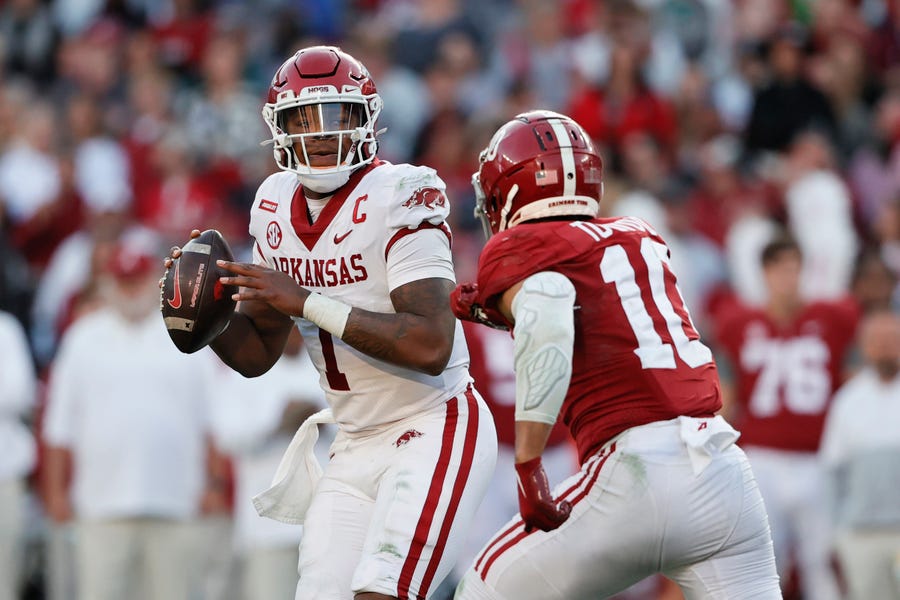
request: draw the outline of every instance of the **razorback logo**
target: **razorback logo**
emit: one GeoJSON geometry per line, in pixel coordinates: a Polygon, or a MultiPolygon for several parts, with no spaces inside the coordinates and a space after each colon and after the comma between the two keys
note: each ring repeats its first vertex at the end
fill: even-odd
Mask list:
{"type": "Polygon", "coordinates": [[[406,444],[414,438],[422,437],[424,435],[422,433],[414,429],[410,429],[405,432],[398,437],[395,443],[395,447],[399,447],[406,444]]]}
{"type": "Polygon", "coordinates": [[[416,190],[409,199],[402,204],[403,207],[412,208],[418,206],[423,206],[429,210],[433,210],[437,207],[444,207],[446,204],[446,197],[442,191],[433,187],[423,187],[416,190]]]}

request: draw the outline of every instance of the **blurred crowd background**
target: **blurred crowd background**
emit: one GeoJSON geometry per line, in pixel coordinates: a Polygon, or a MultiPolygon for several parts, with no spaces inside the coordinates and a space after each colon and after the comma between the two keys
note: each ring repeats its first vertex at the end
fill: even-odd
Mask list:
{"type": "MultiPolygon", "coordinates": [[[[0,598],[69,598],[84,584],[93,598],[138,597],[135,591],[102,591],[104,562],[131,554],[138,535],[109,526],[122,516],[194,522],[204,545],[177,552],[159,542],[155,567],[165,581],[180,569],[203,575],[202,598],[240,597],[233,557],[254,544],[234,523],[248,506],[248,460],[261,460],[262,488],[286,435],[323,400],[312,377],[295,386],[238,382],[213,358],[170,356],[156,310],[163,255],[195,228],[221,230],[239,257],[248,257],[248,209],[257,185],[275,169],[260,111],[274,69],[299,48],[318,43],[337,43],[367,65],[383,98],[379,157],[433,166],[447,184],[459,281],[471,279],[484,236],[474,217],[470,176],[495,127],[519,112],[538,107],[562,111],[579,121],[604,150],[604,213],[643,216],[667,239],[686,302],[701,333],[714,341],[718,310],[736,296],[749,305],[767,300],[758,253],[776,232],[788,231],[803,251],[802,293],[807,300],[854,300],[862,312],[897,311],[900,268],[900,0],[5,0],[0,8],[0,307],[13,318],[1,322],[0,439],[0,564],[0,598]],[[135,459],[130,469],[156,474],[144,483],[116,470],[119,453],[135,459]],[[268,394],[277,398],[261,418],[240,408],[268,394]],[[147,331],[101,319],[112,306],[132,324],[149,318],[147,331]],[[73,558],[78,545],[93,545],[93,561],[73,558]],[[147,438],[133,457],[122,448],[142,436],[147,438]],[[73,529],[78,521],[96,524],[95,530],[73,529]]],[[[276,545],[295,545],[298,534],[282,532],[276,545]]]]}

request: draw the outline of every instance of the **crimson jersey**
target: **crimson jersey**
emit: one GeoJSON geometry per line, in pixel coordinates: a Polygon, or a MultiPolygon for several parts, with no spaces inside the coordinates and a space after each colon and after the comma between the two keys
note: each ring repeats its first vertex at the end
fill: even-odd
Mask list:
{"type": "Polygon", "coordinates": [[[737,387],[737,401],[741,410],[733,423],[742,433],[742,443],[786,450],[817,452],[826,414],[834,392],[840,384],[842,368],[853,342],[859,314],[855,303],[849,300],[840,302],[818,302],[807,305],[788,326],[779,327],[760,309],[734,305],[720,319],[718,341],[731,362],[737,387]]]}
{"type": "MultiPolygon", "coordinates": [[[[514,349],[512,340],[508,333],[468,321],[462,322],[470,357],[469,372],[490,410],[494,419],[499,443],[511,447],[515,445],[515,397],[516,387],[514,367],[514,349]]],[[[546,447],[552,447],[572,440],[562,423],[558,422],[551,431],[546,447]]]]}
{"type": "Polygon", "coordinates": [[[641,219],[627,217],[584,221],[553,221],[522,224],[492,237],[483,250],[478,266],[479,303],[495,309],[499,295],[516,283],[541,271],[555,271],[567,277],[575,286],[575,332],[572,379],[560,414],[576,441],[582,463],[624,429],[680,416],[709,417],[722,406],[717,371],[710,350],[700,341],[669,265],[669,250],[658,234],[641,219]]]}

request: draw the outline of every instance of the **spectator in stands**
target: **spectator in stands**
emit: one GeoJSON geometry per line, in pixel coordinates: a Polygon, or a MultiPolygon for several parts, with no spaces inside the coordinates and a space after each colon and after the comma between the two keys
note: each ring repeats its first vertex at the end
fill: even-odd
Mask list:
{"type": "Polygon", "coordinates": [[[6,232],[3,201],[0,201],[0,309],[9,312],[25,325],[27,332],[30,321],[30,314],[34,283],[31,279],[31,273],[24,257],[13,245],[6,232]]]}
{"type": "Polygon", "coordinates": [[[731,373],[737,401],[729,409],[752,467],[767,508],[779,574],[784,587],[788,580],[795,559],[805,599],[837,600],[840,594],[829,561],[828,517],[823,497],[823,479],[817,454],[823,424],[835,390],[842,383],[856,327],[857,309],[854,301],[808,302],[801,297],[800,282],[803,256],[797,242],[779,235],[764,247],[761,258],[767,297],[761,308],[737,304],[722,309],[718,317],[718,342],[722,350],[716,357],[721,373],[731,373]]]}
{"type": "Polygon", "coordinates": [[[836,547],[849,593],[848,600],[900,600],[900,579],[897,574],[900,545],[900,505],[897,501],[897,491],[900,487],[900,389],[900,316],[882,309],[867,317],[860,329],[860,346],[866,362],[865,368],[838,391],[824,429],[820,455],[829,476],[836,531],[836,547]]]}
{"type": "Polygon", "coordinates": [[[0,38],[4,43],[0,61],[5,72],[9,77],[22,76],[39,85],[53,78],[55,72],[55,54],[59,41],[60,34],[50,10],[45,3],[38,0],[13,0],[0,8],[0,38]]]}
{"type": "Polygon", "coordinates": [[[647,133],[669,154],[673,153],[676,139],[676,125],[672,106],[663,98],[653,93],[640,79],[640,63],[635,50],[624,46],[617,46],[613,51],[610,83],[603,88],[589,89],[579,96],[572,97],[569,112],[585,124],[585,128],[589,135],[610,146],[610,156],[619,151],[628,136],[635,133],[647,133]]]}
{"type": "Polygon", "coordinates": [[[900,196],[900,89],[887,90],[878,101],[869,117],[871,131],[867,142],[857,148],[853,154],[848,169],[848,181],[857,199],[859,213],[866,227],[877,227],[884,209],[900,196]]]}
{"type": "Polygon", "coordinates": [[[46,98],[39,98],[32,93],[16,117],[14,137],[0,153],[0,200],[5,206],[5,213],[14,244],[27,253],[26,257],[33,266],[39,267],[51,249],[80,224],[71,219],[64,192],[64,176],[56,139],[56,129],[59,124],[56,106],[46,98]],[[41,252],[32,255],[28,250],[41,252]]]}
{"type": "Polygon", "coordinates": [[[367,66],[373,79],[378,82],[379,95],[384,99],[384,107],[379,118],[379,124],[384,131],[379,140],[379,154],[389,161],[396,163],[412,160],[415,140],[430,113],[429,92],[423,79],[413,70],[390,61],[390,32],[384,25],[365,22],[357,26],[348,40],[345,48],[352,56],[365,56],[367,66]]]}
{"type": "Polygon", "coordinates": [[[22,419],[31,417],[36,395],[36,381],[31,355],[24,330],[19,322],[11,314],[0,311],[0,383],[0,600],[15,600],[19,598],[26,518],[26,489],[25,480],[35,463],[35,445],[33,435],[22,419]]]}
{"type": "Polygon", "coordinates": [[[143,589],[146,599],[185,600],[191,598],[200,560],[194,524],[205,496],[221,492],[216,480],[207,480],[206,467],[211,355],[205,352],[185,358],[174,347],[158,317],[158,260],[161,250],[151,240],[132,238],[119,245],[110,260],[111,281],[103,287],[107,304],[77,321],[65,335],[51,374],[47,412],[43,424],[43,435],[48,445],[45,468],[48,513],[55,523],[76,520],[76,573],[80,599],[121,600],[143,589]]]}
{"type": "Polygon", "coordinates": [[[710,139],[700,146],[697,153],[698,181],[691,191],[687,209],[692,227],[724,249],[726,236],[733,224],[749,211],[753,211],[768,214],[771,201],[766,189],[758,183],[747,181],[741,174],[738,163],[742,149],[741,141],[735,136],[724,134],[710,139]]]}
{"type": "Polygon", "coordinates": [[[787,148],[797,134],[810,128],[820,130],[834,140],[836,135],[835,119],[833,110],[824,94],[808,80],[804,72],[804,65],[808,44],[806,31],[797,23],[789,23],[780,27],[770,41],[768,47],[769,82],[756,92],[752,112],[745,133],[746,145],[751,152],[766,151],[781,151],[787,148]]]}
{"type": "Polygon", "coordinates": [[[512,25],[498,34],[491,62],[492,74],[507,90],[517,85],[527,87],[533,97],[534,105],[553,110],[563,110],[569,103],[572,92],[573,64],[571,42],[566,36],[565,15],[559,4],[545,0],[522,2],[521,18],[508,20],[512,25]]]}
{"type": "Polygon", "coordinates": [[[172,127],[154,144],[150,158],[154,173],[147,179],[145,187],[137,191],[134,214],[142,224],[159,232],[167,244],[183,244],[185,234],[200,223],[206,228],[212,227],[220,230],[227,239],[239,240],[247,237],[246,225],[241,225],[236,208],[228,205],[223,196],[221,183],[204,172],[201,161],[191,150],[188,138],[178,127],[172,127]]]}
{"type": "Polygon", "coordinates": [[[858,303],[863,314],[883,310],[898,309],[899,298],[898,293],[898,277],[888,266],[877,247],[868,247],[863,249],[856,261],[851,286],[851,293],[858,303]]]}
{"type": "Polygon", "coordinates": [[[125,230],[129,228],[128,212],[129,204],[106,207],[98,211],[88,210],[85,226],[66,238],[53,253],[49,262],[39,277],[30,316],[33,323],[31,338],[38,363],[42,368],[47,365],[55,353],[60,336],[74,319],[94,307],[99,300],[100,285],[114,245],[125,230]]]}
{"type": "Polygon", "coordinates": [[[814,132],[804,132],[791,143],[784,162],[784,200],[789,228],[803,255],[803,271],[801,277],[801,292],[807,300],[832,300],[847,294],[858,247],[857,235],[854,227],[850,192],[836,170],[833,147],[827,137],[814,132]]]}
{"type": "Polygon", "coordinates": [[[265,178],[269,165],[268,157],[259,151],[259,144],[268,134],[259,115],[259,99],[255,93],[251,93],[243,79],[243,68],[247,60],[244,40],[236,33],[221,33],[213,36],[205,48],[200,66],[200,86],[184,95],[179,114],[179,128],[185,133],[191,153],[209,173],[209,177],[217,179],[222,189],[223,200],[235,202],[237,197],[244,197],[250,192],[242,186],[265,178]]]}
{"type": "Polygon", "coordinates": [[[449,37],[462,36],[470,38],[477,48],[481,48],[481,32],[467,11],[466,3],[460,0],[436,0],[429,2],[410,4],[411,13],[410,18],[397,26],[394,39],[392,57],[394,62],[422,74],[438,59],[441,44],[449,37]]]}

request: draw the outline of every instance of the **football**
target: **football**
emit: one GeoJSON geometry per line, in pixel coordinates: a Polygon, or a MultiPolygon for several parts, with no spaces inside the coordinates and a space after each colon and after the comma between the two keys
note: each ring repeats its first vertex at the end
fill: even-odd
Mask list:
{"type": "Polygon", "coordinates": [[[225,329],[236,304],[231,296],[238,291],[237,286],[226,286],[219,281],[219,277],[230,274],[216,265],[217,260],[233,261],[232,251],[219,231],[210,229],[203,232],[199,237],[192,239],[181,248],[182,253],[166,271],[161,289],[160,308],[169,335],[176,347],[183,353],[194,353],[208,344],[225,329]]]}

